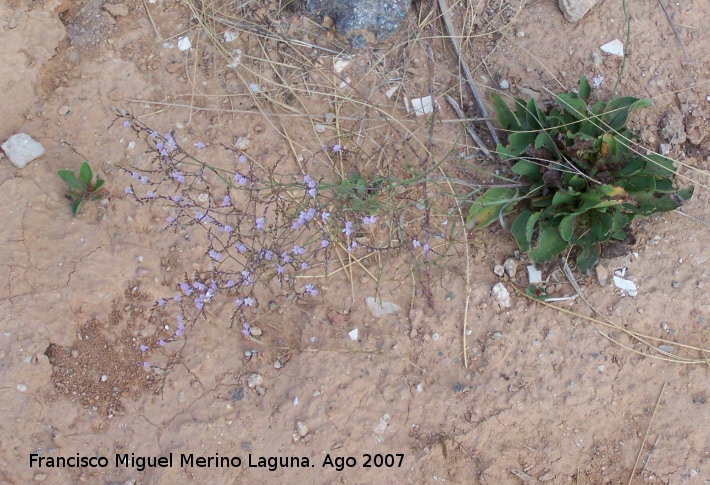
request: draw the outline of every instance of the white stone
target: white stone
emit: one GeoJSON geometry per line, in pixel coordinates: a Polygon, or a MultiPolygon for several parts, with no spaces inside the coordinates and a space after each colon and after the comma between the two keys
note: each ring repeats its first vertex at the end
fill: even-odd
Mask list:
{"type": "Polygon", "coordinates": [[[339,74],[349,65],[351,61],[349,60],[335,58],[334,61],[334,71],[339,74]]]}
{"type": "Polygon", "coordinates": [[[192,46],[189,37],[179,37],[177,46],[180,51],[185,51],[189,50],[192,46]]]}
{"type": "Polygon", "coordinates": [[[502,80],[501,80],[499,85],[502,90],[506,90],[509,89],[510,85],[508,80],[504,79],[502,80]]]}
{"type": "Polygon", "coordinates": [[[517,271],[518,266],[518,262],[516,259],[512,258],[507,258],[504,263],[503,266],[505,273],[507,273],[510,278],[515,278],[517,271]]]}
{"type": "Polygon", "coordinates": [[[576,22],[579,20],[601,0],[558,0],[558,5],[564,16],[569,22],[576,22]]]}
{"type": "Polygon", "coordinates": [[[247,383],[248,383],[248,387],[253,389],[254,388],[263,384],[263,378],[260,374],[254,373],[253,373],[249,375],[247,383]]]}
{"type": "MultiPolygon", "coordinates": [[[[399,86],[397,85],[390,87],[385,93],[388,99],[391,99],[397,90],[399,86]]],[[[710,99],[708,99],[709,100],[710,102],[710,99]]]]}
{"type": "Polygon", "coordinates": [[[510,295],[507,289],[503,284],[499,282],[492,288],[492,293],[496,300],[496,301],[501,308],[508,308],[511,306],[510,295]]]}
{"type": "Polygon", "coordinates": [[[632,281],[622,278],[618,276],[614,275],[613,277],[614,285],[618,288],[626,292],[629,296],[633,297],[637,295],[638,289],[636,285],[632,281]]]}
{"type": "Polygon", "coordinates": [[[309,429],[308,426],[303,423],[299,421],[296,426],[297,427],[297,431],[300,436],[300,437],[304,437],[309,433],[309,429]]]}
{"type": "Polygon", "coordinates": [[[431,95],[419,98],[414,98],[411,100],[411,104],[416,116],[423,116],[432,112],[433,108],[432,99],[431,95]]]}
{"type": "Polygon", "coordinates": [[[34,140],[28,135],[24,133],[20,133],[10,137],[1,147],[12,164],[21,169],[25,167],[30,162],[42,156],[45,152],[44,146],[34,140]]]}
{"type": "Polygon", "coordinates": [[[542,282],[542,273],[533,265],[529,265],[528,267],[527,265],[528,275],[528,283],[531,284],[538,284],[542,282]]]}
{"type": "Polygon", "coordinates": [[[229,31],[224,31],[223,35],[225,42],[230,43],[237,39],[239,35],[240,34],[229,31]]]}
{"type": "Polygon", "coordinates": [[[622,57],[624,56],[624,44],[617,39],[615,39],[605,44],[600,47],[601,51],[607,54],[622,57]]]}
{"type": "Polygon", "coordinates": [[[359,333],[357,328],[351,330],[348,334],[350,338],[350,339],[354,341],[358,339],[358,333],[359,333]]]}

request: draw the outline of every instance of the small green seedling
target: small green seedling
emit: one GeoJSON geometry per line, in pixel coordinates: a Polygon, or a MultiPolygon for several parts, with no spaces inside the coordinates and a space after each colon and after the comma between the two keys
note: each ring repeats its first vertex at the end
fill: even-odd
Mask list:
{"type": "Polygon", "coordinates": [[[591,89],[584,75],[576,92],[561,93],[555,96],[555,106],[543,112],[533,100],[514,99],[515,109],[511,110],[499,95],[493,95],[492,99],[499,123],[510,132],[507,146],[498,145],[497,150],[503,160],[516,161],[511,170],[518,176],[518,187],[493,187],[473,201],[467,221],[468,228],[481,228],[501,219],[505,212],[516,209],[518,214],[510,229],[519,247],[534,262],[540,263],[550,260],[570,248],[578,247],[572,254],[581,272],[586,272],[598,262],[602,244],[612,239],[624,240],[627,236],[625,229],[636,216],[647,216],[658,212],[674,210],[692,196],[693,188],[674,188],[671,178],[676,172],[672,159],[653,154],[649,155],[634,142],[634,135],[625,127],[629,113],[636,109],[651,106],[651,100],[632,97],[618,97],[606,103],[598,101],[590,105],[591,89]]]}
{"type": "Polygon", "coordinates": [[[77,179],[75,172],[65,169],[58,172],[59,177],[63,179],[69,186],[69,190],[66,195],[72,202],[71,209],[73,216],[77,215],[83,202],[87,200],[98,200],[104,195],[102,188],[104,180],[97,176],[96,183],[92,185],[93,174],[92,169],[86,161],[82,163],[77,179]]]}

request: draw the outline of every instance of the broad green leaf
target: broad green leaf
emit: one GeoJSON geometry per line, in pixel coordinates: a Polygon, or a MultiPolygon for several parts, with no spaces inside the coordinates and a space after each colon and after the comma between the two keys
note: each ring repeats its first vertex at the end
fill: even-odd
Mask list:
{"type": "Polygon", "coordinates": [[[82,197],[79,199],[75,200],[71,206],[71,211],[73,216],[77,215],[84,201],[82,197]]]}
{"type": "Polygon", "coordinates": [[[544,147],[552,154],[555,159],[559,159],[560,155],[559,151],[556,145],[547,131],[540,131],[536,137],[534,147],[536,148],[540,148],[544,147]]]}
{"type": "Polygon", "coordinates": [[[545,293],[544,289],[535,285],[529,285],[526,289],[526,295],[534,299],[541,301],[545,301],[550,296],[545,293]]]}
{"type": "Polygon", "coordinates": [[[528,160],[519,160],[511,169],[511,171],[516,174],[520,175],[525,178],[525,180],[531,183],[535,182],[539,182],[542,180],[540,172],[540,164],[532,162],[528,160]]]}
{"type": "Polygon", "coordinates": [[[558,103],[564,108],[566,112],[570,114],[575,120],[580,121],[587,119],[586,104],[582,99],[576,98],[568,93],[559,93],[555,98],[558,103]]]}
{"type": "Polygon", "coordinates": [[[497,116],[498,121],[504,129],[509,129],[515,131],[523,130],[520,122],[501,97],[501,96],[494,92],[491,96],[492,104],[497,116]]]}
{"type": "Polygon", "coordinates": [[[611,236],[611,231],[613,223],[613,217],[608,213],[596,210],[588,212],[590,228],[589,235],[593,241],[600,242],[607,241],[611,236]]]}
{"type": "Polygon", "coordinates": [[[640,173],[629,178],[623,181],[622,184],[626,191],[628,193],[633,195],[640,192],[654,192],[656,188],[656,180],[653,175],[646,173],[640,173]]]}
{"type": "Polygon", "coordinates": [[[527,253],[531,260],[536,263],[542,263],[548,261],[558,255],[568,247],[567,243],[561,236],[557,227],[549,221],[545,221],[539,225],[539,231],[537,239],[537,244],[527,253]]]}
{"type": "Polygon", "coordinates": [[[613,134],[609,133],[604,133],[601,138],[601,146],[600,153],[603,158],[607,159],[611,159],[615,157],[618,153],[618,149],[617,145],[616,140],[613,134]]]}
{"type": "Polygon", "coordinates": [[[614,99],[607,104],[605,112],[602,119],[605,124],[605,128],[609,130],[621,130],[625,126],[629,113],[636,109],[654,105],[650,99],[642,98],[630,97],[622,97],[614,99]]]}
{"type": "Polygon", "coordinates": [[[586,101],[591,94],[591,87],[587,81],[587,77],[583,75],[580,79],[578,91],[579,91],[579,96],[582,100],[586,101]]]}
{"type": "Polygon", "coordinates": [[[560,234],[565,241],[569,242],[571,238],[574,233],[576,223],[577,215],[571,214],[562,218],[560,222],[559,228],[560,234]]]}
{"type": "Polygon", "coordinates": [[[616,209],[612,214],[612,225],[611,229],[612,237],[621,240],[625,239],[626,235],[624,228],[628,225],[631,220],[632,216],[628,214],[625,214],[622,210],[616,209]]]}
{"type": "Polygon", "coordinates": [[[540,117],[540,113],[536,105],[535,100],[531,98],[528,101],[526,107],[526,120],[530,129],[535,130],[539,130],[543,128],[542,121],[540,117]]]}
{"type": "Polygon", "coordinates": [[[517,132],[510,135],[508,139],[509,144],[508,147],[509,151],[516,154],[517,157],[525,153],[526,148],[535,141],[536,136],[536,132],[531,132],[517,132]]]}
{"type": "Polygon", "coordinates": [[[488,190],[481,196],[474,200],[471,206],[467,220],[466,227],[470,229],[480,229],[487,226],[499,218],[499,214],[503,211],[512,203],[515,196],[515,190],[508,188],[501,188],[495,187],[488,190]]]}
{"type": "Polygon", "coordinates": [[[579,175],[574,175],[570,180],[568,185],[577,191],[582,191],[587,185],[587,180],[583,177],[579,175]]]}
{"type": "Polygon", "coordinates": [[[103,185],[105,181],[99,177],[97,177],[97,181],[93,189],[94,192],[98,191],[103,185]]]}
{"type": "Polygon", "coordinates": [[[559,190],[553,195],[551,204],[553,208],[562,205],[572,204],[578,200],[579,194],[572,193],[559,190]]]}
{"type": "Polygon", "coordinates": [[[58,172],[59,177],[61,178],[69,185],[70,189],[75,190],[79,192],[84,192],[85,188],[76,178],[74,172],[65,169],[58,172]]]}
{"type": "Polygon", "coordinates": [[[526,239],[531,242],[532,240],[533,242],[534,232],[537,224],[543,212],[536,212],[532,214],[526,223],[526,239]]]}
{"type": "Polygon", "coordinates": [[[532,213],[526,210],[523,210],[513,223],[511,227],[511,232],[514,237],[519,248],[524,252],[530,251],[530,240],[526,234],[527,223],[532,215],[532,213]]]}
{"type": "Polygon", "coordinates": [[[93,174],[89,165],[86,161],[81,164],[79,175],[80,180],[84,185],[85,187],[89,187],[93,178],[93,174]]]}
{"type": "Polygon", "coordinates": [[[673,160],[659,155],[648,155],[648,162],[646,167],[646,171],[654,175],[662,177],[667,177],[673,175],[675,172],[675,168],[673,165],[673,160]]]}
{"type": "Polygon", "coordinates": [[[633,158],[626,161],[626,163],[616,172],[617,176],[621,178],[630,176],[634,175],[638,173],[645,168],[646,164],[645,160],[638,158],[633,158]]]}
{"type": "Polygon", "coordinates": [[[576,260],[579,270],[584,274],[588,272],[597,262],[599,258],[600,254],[600,248],[598,243],[591,243],[582,245],[582,252],[577,256],[576,260]]]}

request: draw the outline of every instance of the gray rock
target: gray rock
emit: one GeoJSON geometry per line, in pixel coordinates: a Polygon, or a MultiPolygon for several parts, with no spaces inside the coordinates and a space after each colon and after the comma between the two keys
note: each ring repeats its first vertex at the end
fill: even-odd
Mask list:
{"type": "Polygon", "coordinates": [[[254,373],[253,373],[248,376],[248,386],[251,390],[252,389],[263,384],[263,378],[260,374],[254,373]]]}
{"type": "Polygon", "coordinates": [[[25,167],[30,162],[38,158],[44,154],[45,150],[42,145],[34,140],[28,135],[24,133],[20,133],[10,137],[1,147],[12,164],[21,169],[25,167]]]}
{"type": "Polygon", "coordinates": [[[382,318],[383,316],[397,312],[401,310],[400,306],[390,302],[384,302],[374,297],[367,297],[365,300],[368,309],[374,317],[378,318],[382,318]]]}
{"type": "Polygon", "coordinates": [[[559,7],[566,19],[570,22],[577,22],[601,0],[558,0],[559,7]]]}
{"type": "Polygon", "coordinates": [[[244,397],[244,387],[240,386],[233,392],[231,397],[232,401],[233,402],[237,402],[243,399],[244,397]]]}
{"type": "Polygon", "coordinates": [[[382,42],[403,28],[406,23],[411,0],[306,0],[306,10],[309,14],[320,17],[329,16],[334,20],[337,33],[344,36],[355,48],[362,48],[369,44],[382,42]]]}

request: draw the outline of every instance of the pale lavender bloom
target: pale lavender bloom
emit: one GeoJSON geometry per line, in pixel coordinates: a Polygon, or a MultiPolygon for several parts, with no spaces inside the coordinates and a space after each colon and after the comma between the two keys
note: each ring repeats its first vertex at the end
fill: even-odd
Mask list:
{"type": "Polygon", "coordinates": [[[308,188],[315,188],[317,184],[315,180],[309,175],[308,174],[303,177],[304,184],[305,183],[306,184],[308,188]]]}
{"type": "Polygon", "coordinates": [[[357,241],[353,240],[351,243],[351,246],[354,250],[354,248],[358,247],[358,245],[357,241]]]}
{"type": "Polygon", "coordinates": [[[166,302],[163,298],[160,298],[157,303],[159,307],[160,306],[165,306],[166,302]]]}
{"type": "Polygon", "coordinates": [[[140,346],[140,350],[141,352],[145,352],[149,349],[148,348],[146,345],[142,344],[140,346]]]}
{"type": "Polygon", "coordinates": [[[166,220],[167,220],[168,223],[172,223],[174,222],[174,218],[170,216],[168,216],[166,220]]]}
{"type": "Polygon", "coordinates": [[[225,232],[229,234],[229,233],[233,232],[233,228],[231,226],[227,225],[223,226],[222,225],[221,229],[224,233],[225,232]]]}
{"type": "Polygon", "coordinates": [[[236,248],[238,252],[242,253],[246,252],[247,249],[245,245],[241,242],[240,242],[235,245],[235,250],[236,248]]]}
{"type": "MultiPolygon", "coordinates": [[[[182,322],[184,318],[182,314],[178,314],[176,318],[177,321],[182,322]]],[[[183,325],[182,323],[179,325],[183,325]]]]}
{"type": "Polygon", "coordinates": [[[148,177],[146,176],[141,176],[140,179],[142,184],[144,184],[148,183],[148,177]]]}
{"type": "Polygon", "coordinates": [[[325,212],[321,212],[321,218],[322,222],[326,222],[330,216],[330,214],[331,213],[323,211],[325,212]]]}
{"type": "Polygon", "coordinates": [[[264,254],[264,259],[268,260],[266,261],[271,261],[273,257],[273,251],[269,250],[267,250],[264,254]]]}
{"type": "Polygon", "coordinates": [[[367,216],[363,217],[362,221],[364,225],[368,225],[375,224],[377,217],[375,216],[367,216]]]}
{"type": "Polygon", "coordinates": [[[285,252],[281,254],[281,256],[285,264],[291,262],[291,259],[289,255],[285,252]]]}
{"type": "Polygon", "coordinates": [[[161,339],[158,342],[158,344],[162,347],[163,345],[164,347],[166,343],[165,340],[161,339]]]}
{"type": "Polygon", "coordinates": [[[297,255],[301,255],[305,253],[305,248],[294,245],[292,252],[297,255]]]}
{"type": "Polygon", "coordinates": [[[192,292],[193,291],[191,287],[186,283],[184,282],[180,282],[179,285],[180,289],[182,290],[185,295],[185,296],[189,296],[192,292]]]}
{"type": "Polygon", "coordinates": [[[154,139],[158,137],[158,133],[157,131],[153,131],[150,133],[150,137],[153,139],[154,139]]]}
{"type": "Polygon", "coordinates": [[[173,299],[177,302],[181,301],[181,296],[179,295],[175,295],[173,299]]]}
{"type": "Polygon", "coordinates": [[[303,222],[299,219],[292,224],[292,230],[296,230],[303,226],[303,222]]]}
{"type": "Polygon", "coordinates": [[[317,194],[317,189],[313,188],[308,191],[309,196],[315,198],[317,194]]]}
{"type": "Polygon", "coordinates": [[[179,323],[177,328],[181,330],[183,330],[185,328],[185,324],[182,322],[180,323],[179,323]]]}
{"type": "Polygon", "coordinates": [[[124,128],[129,128],[131,125],[129,121],[128,120],[124,120],[123,124],[124,128]]]}
{"type": "Polygon", "coordinates": [[[426,252],[430,251],[430,245],[427,243],[423,245],[422,248],[423,251],[426,252]]]}
{"type": "Polygon", "coordinates": [[[246,270],[242,270],[241,273],[242,277],[246,280],[248,280],[250,276],[250,272],[246,270]]]}
{"type": "Polygon", "coordinates": [[[161,156],[166,157],[168,156],[169,152],[164,148],[159,151],[159,152],[161,156]]]}
{"type": "Polygon", "coordinates": [[[346,221],[345,224],[344,228],[342,231],[346,236],[350,236],[352,233],[352,222],[350,221],[346,221]]]}
{"type": "Polygon", "coordinates": [[[199,150],[205,148],[205,144],[203,142],[199,141],[196,144],[195,142],[195,147],[199,150]]]}
{"type": "Polygon", "coordinates": [[[251,307],[254,305],[254,300],[250,297],[246,297],[244,300],[244,305],[251,307]]]}
{"type": "Polygon", "coordinates": [[[168,143],[168,147],[170,150],[171,151],[175,150],[177,147],[175,140],[171,137],[167,139],[168,143]]]}
{"type": "Polygon", "coordinates": [[[156,149],[161,150],[163,150],[165,146],[164,145],[162,142],[157,142],[156,145],[156,149]]]}
{"type": "Polygon", "coordinates": [[[134,179],[136,179],[140,178],[140,175],[136,172],[134,170],[131,174],[131,177],[134,179]]]}
{"type": "Polygon", "coordinates": [[[149,369],[150,367],[150,365],[148,361],[144,361],[142,365],[144,369],[149,369]]]}
{"type": "Polygon", "coordinates": [[[195,306],[198,310],[202,310],[204,305],[203,306],[203,301],[198,298],[197,297],[194,301],[195,306]]]}
{"type": "Polygon", "coordinates": [[[150,191],[147,193],[147,197],[150,199],[151,199],[155,198],[155,194],[154,191],[150,191]]]}
{"type": "Polygon", "coordinates": [[[185,179],[184,178],[179,172],[175,171],[173,172],[172,172],[171,176],[180,183],[184,183],[185,179]]]}
{"type": "Polygon", "coordinates": [[[231,288],[235,286],[236,285],[235,281],[231,280],[228,280],[225,285],[227,288],[231,288]]]}
{"type": "Polygon", "coordinates": [[[221,207],[225,207],[231,204],[231,199],[229,195],[225,195],[225,196],[221,204],[221,207]]]}
{"type": "Polygon", "coordinates": [[[193,287],[199,291],[203,291],[207,288],[206,287],[203,283],[196,281],[194,282],[193,283],[193,287]]]}
{"type": "Polygon", "coordinates": [[[236,298],[234,302],[237,307],[241,307],[243,305],[244,301],[244,300],[240,298],[236,298]]]}
{"type": "Polygon", "coordinates": [[[283,274],[285,267],[281,265],[277,265],[277,274],[283,274]]]}
{"type": "Polygon", "coordinates": [[[246,185],[247,181],[247,178],[237,172],[234,177],[234,179],[237,183],[237,184],[242,186],[246,185]]]}
{"type": "Polygon", "coordinates": [[[202,211],[196,211],[195,216],[194,216],[196,220],[200,220],[204,218],[205,215],[204,214],[202,211]]]}
{"type": "Polygon", "coordinates": [[[316,288],[311,284],[307,284],[304,289],[304,290],[312,296],[314,296],[318,295],[318,289],[316,288]]]}
{"type": "Polygon", "coordinates": [[[245,336],[249,336],[250,334],[250,326],[247,322],[243,322],[243,328],[242,332],[245,336]]]}
{"type": "Polygon", "coordinates": [[[309,221],[310,220],[314,218],[316,213],[316,209],[311,207],[305,212],[304,216],[305,220],[309,221]]]}
{"type": "Polygon", "coordinates": [[[256,219],[255,224],[255,228],[260,230],[264,230],[264,226],[265,218],[263,217],[256,219]]]}
{"type": "Polygon", "coordinates": [[[304,270],[308,269],[308,267],[309,267],[307,262],[302,262],[301,264],[301,268],[304,270]]]}
{"type": "Polygon", "coordinates": [[[340,153],[342,150],[342,146],[339,144],[334,144],[331,149],[333,153],[340,153]]]}
{"type": "Polygon", "coordinates": [[[238,158],[239,162],[243,164],[244,163],[246,163],[248,159],[247,158],[244,154],[240,154],[238,158]]]}
{"type": "Polygon", "coordinates": [[[133,194],[133,191],[131,186],[127,186],[124,190],[124,193],[127,194],[133,194]]]}
{"type": "Polygon", "coordinates": [[[421,245],[421,243],[416,238],[412,240],[413,247],[416,248],[420,247],[421,245]]]}
{"type": "Polygon", "coordinates": [[[328,240],[324,239],[322,240],[321,241],[321,248],[327,248],[329,245],[330,244],[328,240]]]}
{"type": "Polygon", "coordinates": [[[179,195],[175,195],[172,197],[172,201],[176,204],[180,202],[181,198],[181,196],[179,195]]]}
{"type": "Polygon", "coordinates": [[[183,330],[184,329],[178,328],[175,333],[175,337],[176,336],[178,337],[182,335],[183,331],[183,330]]]}

